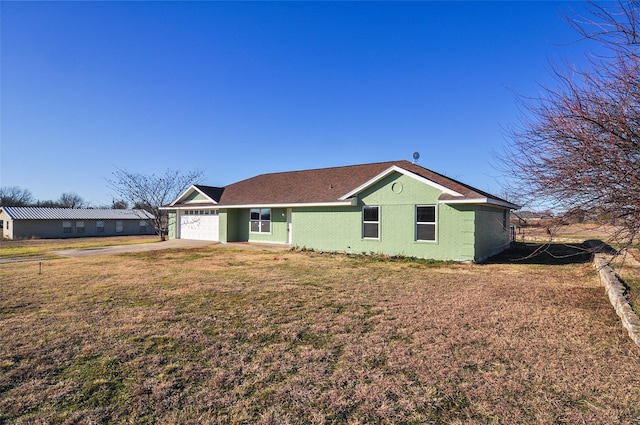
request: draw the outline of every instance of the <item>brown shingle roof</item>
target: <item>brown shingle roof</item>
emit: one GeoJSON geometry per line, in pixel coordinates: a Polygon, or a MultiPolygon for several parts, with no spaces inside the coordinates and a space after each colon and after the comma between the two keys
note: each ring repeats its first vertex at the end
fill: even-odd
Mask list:
{"type": "Polygon", "coordinates": [[[298,171],[263,174],[226,186],[222,192],[219,201],[219,206],[264,205],[318,203],[338,202],[340,198],[394,166],[399,167],[461,194],[463,197],[443,194],[440,200],[465,200],[486,198],[493,201],[510,204],[506,201],[462,183],[407,161],[392,161],[376,163],[298,171]]]}

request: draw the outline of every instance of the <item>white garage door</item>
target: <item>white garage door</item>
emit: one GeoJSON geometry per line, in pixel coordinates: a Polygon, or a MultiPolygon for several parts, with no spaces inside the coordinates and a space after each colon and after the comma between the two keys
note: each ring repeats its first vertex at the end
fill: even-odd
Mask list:
{"type": "Polygon", "coordinates": [[[180,238],[183,239],[205,240],[218,241],[219,239],[219,216],[217,215],[217,211],[206,211],[206,216],[204,211],[189,211],[189,215],[181,215],[180,222],[180,238]]]}

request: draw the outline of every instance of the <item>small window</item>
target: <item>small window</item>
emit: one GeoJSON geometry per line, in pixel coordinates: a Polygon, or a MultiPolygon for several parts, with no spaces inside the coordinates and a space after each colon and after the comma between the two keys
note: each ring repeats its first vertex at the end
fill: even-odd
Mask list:
{"type": "Polygon", "coordinates": [[[372,239],[379,239],[379,206],[364,206],[363,209],[363,238],[372,239]]]}
{"type": "Polygon", "coordinates": [[[432,242],[436,240],[436,206],[416,206],[416,241],[430,241],[432,242]]]}
{"type": "Polygon", "coordinates": [[[124,229],[123,228],[123,221],[121,220],[116,220],[116,233],[123,233],[124,229]]]}
{"type": "Polygon", "coordinates": [[[70,221],[63,221],[63,225],[62,223],[63,229],[63,233],[72,233],[72,225],[70,221]]]}
{"type": "Polygon", "coordinates": [[[250,231],[253,233],[271,233],[271,209],[251,209],[250,216],[250,231]]]}
{"type": "Polygon", "coordinates": [[[143,220],[140,220],[139,223],[139,232],[142,234],[147,232],[147,222],[143,220]]]}
{"type": "Polygon", "coordinates": [[[96,233],[104,233],[104,222],[102,221],[97,221],[96,224],[96,233]]]}
{"type": "Polygon", "coordinates": [[[84,221],[77,221],[76,224],[76,233],[85,233],[85,230],[84,221]]]}

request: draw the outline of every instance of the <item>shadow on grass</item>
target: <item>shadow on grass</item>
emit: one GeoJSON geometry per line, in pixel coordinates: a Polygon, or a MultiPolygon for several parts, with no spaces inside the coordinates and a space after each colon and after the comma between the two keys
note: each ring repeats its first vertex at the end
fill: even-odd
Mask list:
{"type": "Polygon", "coordinates": [[[497,255],[486,260],[483,264],[526,264],[557,265],[580,264],[587,263],[592,260],[592,248],[584,244],[538,243],[532,243],[514,242],[510,248],[497,255]]]}

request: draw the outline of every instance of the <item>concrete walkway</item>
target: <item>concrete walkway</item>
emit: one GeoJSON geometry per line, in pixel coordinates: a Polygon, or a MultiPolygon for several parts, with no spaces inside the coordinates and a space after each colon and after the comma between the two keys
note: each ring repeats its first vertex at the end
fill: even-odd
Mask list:
{"type": "Polygon", "coordinates": [[[52,251],[53,254],[70,258],[76,258],[92,256],[118,254],[122,253],[141,252],[166,249],[175,248],[191,248],[219,244],[219,242],[194,240],[174,239],[166,241],[151,243],[124,245],[77,249],[52,251]]]}

